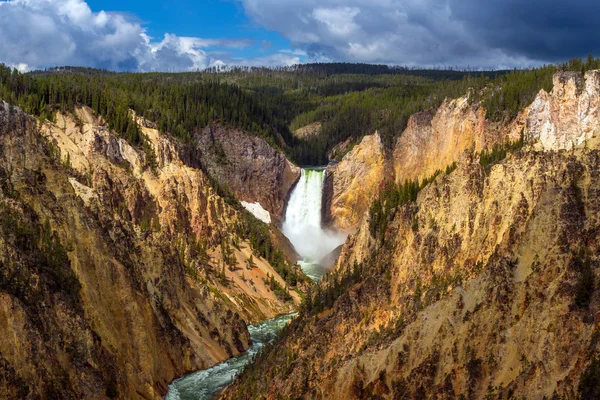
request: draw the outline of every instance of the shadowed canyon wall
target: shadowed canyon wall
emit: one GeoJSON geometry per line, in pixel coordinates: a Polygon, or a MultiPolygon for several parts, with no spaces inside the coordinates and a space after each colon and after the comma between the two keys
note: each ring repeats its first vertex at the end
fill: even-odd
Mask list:
{"type": "Polygon", "coordinates": [[[216,125],[211,125],[194,134],[194,138],[202,163],[210,175],[222,185],[226,185],[235,195],[238,200],[253,203],[257,202],[265,209],[278,219],[282,218],[286,201],[293,186],[300,177],[300,169],[289,161],[282,153],[274,149],[263,139],[235,129],[229,129],[216,125]]]}

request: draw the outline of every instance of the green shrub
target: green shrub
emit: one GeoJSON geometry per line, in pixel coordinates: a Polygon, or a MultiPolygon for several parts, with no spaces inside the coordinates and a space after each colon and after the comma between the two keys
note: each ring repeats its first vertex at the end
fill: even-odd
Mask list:
{"type": "Polygon", "coordinates": [[[600,399],[600,361],[595,355],[592,359],[590,364],[586,370],[582,375],[578,387],[579,399],[583,400],[590,399],[600,399]]]}
{"type": "Polygon", "coordinates": [[[494,145],[491,150],[489,149],[484,149],[480,154],[480,163],[488,174],[492,166],[498,163],[506,158],[507,154],[521,150],[524,144],[524,139],[522,134],[520,139],[513,142],[506,142],[500,145],[494,145]]]}
{"type": "Polygon", "coordinates": [[[590,259],[582,249],[571,261],[571,267],[577,272],[578,276],[575,291],[575,304],[580,308],[587,308],[591,301],[595,287],[595,277],[592,268],[590,259]]]}

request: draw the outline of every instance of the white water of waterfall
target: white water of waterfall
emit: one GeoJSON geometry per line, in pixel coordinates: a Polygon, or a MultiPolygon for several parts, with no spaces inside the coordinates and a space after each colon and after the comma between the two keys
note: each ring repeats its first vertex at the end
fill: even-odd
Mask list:
{"type": "Polygon", "coordinates": [[[301,176],[299,181],[291,194],[287,207],[282,232],[291,242],[298,253],[303,259],[300,264],[307,275],[313,279],[318,280],[324,273],[323,267],[327,266],[320,265],[320,261],[338,246],[344,243],[346,235],[330,232],[323,229],[321,225],[321,215],[324,173],[324,169],[302,169],[301,176]]]}

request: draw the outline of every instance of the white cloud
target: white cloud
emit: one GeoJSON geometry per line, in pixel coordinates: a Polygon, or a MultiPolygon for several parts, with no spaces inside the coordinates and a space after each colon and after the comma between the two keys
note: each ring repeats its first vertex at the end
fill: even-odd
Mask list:
{"type": "Polygon", "coordinates": [[[343,61],[399,64],[411,66],[507,67],[532,65],[600,52],[600,31],[594,18],[600,11],[600,2],[592,0],[573,0],[572,4],[559,0],[531,0],[525,4],[519,0],[493,0],[483,3],[472,0],[239,0],[249,18],[264,28],[277,32],[291,42],[291,49],[276,50],[271,42],[246,39],[211,39],[178,36],[169,32],[158,38],[150,38],[140,21],[129,15],[102,11],[93,13],[85,0],[0,0],[0,62],[25,70],[60,65],[78,65],[120,70],[149,71],[171,71],[194,70],[219,65],[288,65],[308,61],[343,61]],[[259,54],[241,58],[237,54],[259,54]],[[252,51],[239,51],[250,47],[252,51]]]}
{"type": "Polygon", "coordinates": [[[285,49],[280,51],[282,53],[288,54],[292,54],[298,56],[306,57],[307,55],[306,51],[299,49],[285,49]]]}
{"type": "Polygon", "coordinates": [[[360,13],[360,9],[356,7],[319,8],[313,9],[312,17],[317,21],[324,25],[324,26],[332,35],[340,37],[345,37],[358,32],[359,26],[355,23],[354,18],[360,13]]]}
{"type": "Polygon", "coordinates": [[[248,39],[207,39],[192,37],[182,37],[168,33],[159,41],[154,41],[147,34],[140,22],[125,14],[104,12],[92,12],[85,0],[10,0],[0,2],[0,62],[26,70],[58,65],[74,65],[89,66],[117,70],[150,71],[176,71],[202,69],[210,66],[230,62],[219,57],[223,53],[213,49],[226,49],[233,50],[251,46],[253,42],[248,39]]]}
{"type": "Polygon", "coordinates": [[[290,51],[283,52],[268,55],[263,57],[249,58],[248,59],[236,58],[230,60],[229,65],[258,67],[263,66],[267,67],[282,66],[290,66],[302,63],[303,54],[296,54],[290,51]]]}

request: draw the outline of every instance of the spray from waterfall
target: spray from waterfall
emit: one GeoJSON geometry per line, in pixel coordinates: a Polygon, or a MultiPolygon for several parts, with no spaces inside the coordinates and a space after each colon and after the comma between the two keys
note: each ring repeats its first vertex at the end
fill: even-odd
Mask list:
{"type": "Polygon", "coordinates": [[[304,258],[304,264],[310,263],[314,266],[332,251],[346,240],[346,236],[324,230],[321,225],[321,215],[324,173],[324,169],[303,169],[300,178],[289,199],[282,231],[291,242],[300,256],[304,258]]]}
{"type": "MultiPolygon", "coordinates": [[[[298,183],[293,191],[289,200],[282,230],[295,247],[298,253],[304,258],[300,264],[306,275],[315,280],[319,280],[326,270],[319,262],[334,249],[344,242],[346,236],[325,231],[321,226],[321,214],[324,170],[304,169],[298,183]]],[[[247,352],[237,357],[230,359],[211,368],[187,375],[173,382],[169,387],[169,391],[165,399],[170,400],[203,399],[212,399],[221,390],[232,381],[235,376],[248,364],[261,348],[275,339],[278,333],[292,317],[292,315],[284,315],[271,320],[248,326],[252,341],[252,345],[247,352]]],[[[245,204],[251,208],[253,204],[245,204]]]]}

